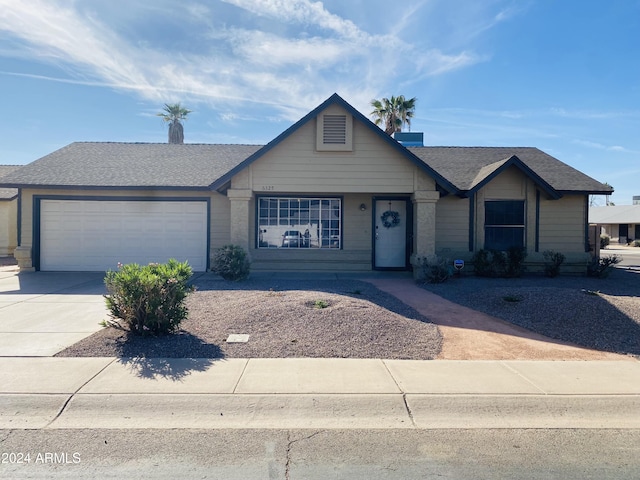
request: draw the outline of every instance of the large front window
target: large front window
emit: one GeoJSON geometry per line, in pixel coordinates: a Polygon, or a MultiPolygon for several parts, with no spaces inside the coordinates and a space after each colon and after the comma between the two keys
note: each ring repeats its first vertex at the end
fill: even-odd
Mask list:
{"type": "Polygon", "coordinates": [[[258,205],[258,248],[341,248],[342,199],[337,198],[260,197],[257,199],[258,205]]]}
{"type": "Polygon", "coordinates": [[[485,249],[489,249],[505,251],[512,247],[524,247],[525,217],[525,204],[524,200],[503,200],[499,201],[485,201],[485,249]]]}

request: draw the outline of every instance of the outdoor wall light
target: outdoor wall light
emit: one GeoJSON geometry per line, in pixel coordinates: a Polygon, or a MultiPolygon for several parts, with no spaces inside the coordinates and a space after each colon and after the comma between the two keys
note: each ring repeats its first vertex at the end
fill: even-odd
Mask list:
{"type": "Polygon", "coordinates": [[[360,210],[363,211],[365,211],[367,207],[366,206],[363,202],[360,206],[360,210]]]}

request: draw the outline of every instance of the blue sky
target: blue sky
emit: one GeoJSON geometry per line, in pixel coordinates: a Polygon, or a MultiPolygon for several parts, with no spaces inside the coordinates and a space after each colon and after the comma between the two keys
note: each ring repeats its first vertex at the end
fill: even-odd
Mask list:
{"type": "Polygon", "coordinates": [[[0,164],[25,164],[74,141],[166,142],[166,127],[156,115],[165,103],[179,102],[193,111],[185,124],[185,143],[267,143],[335,92],[367,115],[371,99],[401,94],[418,99],[412,130],[425,132],[425,145],[496,146],[535,146],[617,189],[611,199],[617,204],[629,204],[640,189],[640,0],[432,0],[393,2],[378,0],[181,0],[28,0],[0,0],[0,84],[5,112],[0,118],[0,164]]]}

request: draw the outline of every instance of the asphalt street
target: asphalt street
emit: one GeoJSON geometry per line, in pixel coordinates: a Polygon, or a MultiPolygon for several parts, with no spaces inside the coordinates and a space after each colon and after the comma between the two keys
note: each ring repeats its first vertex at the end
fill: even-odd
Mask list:
{"type": "Polygon", "coordinates": [[[16,479],[42,478],[59,479],[99,478],[104,479],[208,479],[241,480],[264,479],[274,480],[383,479],[443,479],[472,480],[509,478],[542,480],[637,479],[640,471],[640,429],[492,429],[456,430],[441,429],[417,431],[397,430],[286,430],[271,429],[253,430],[103,430],[82,429],[61,431],[2,430],[0,477],[16,479]],[[30,454],[30,462],[17,463],[10,453],[30,454]]]}

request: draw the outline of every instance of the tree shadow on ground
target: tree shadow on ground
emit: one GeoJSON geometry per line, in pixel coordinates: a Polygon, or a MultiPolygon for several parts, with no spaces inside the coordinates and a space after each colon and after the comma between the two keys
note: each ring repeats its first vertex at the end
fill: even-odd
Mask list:
{"type": "Polygon", "coordinates": [[[141,378],[167,378],[178,381],[196,371],[205,371],[217,361],[225,357],[219,345],[207,343],[197,336],[184,331],[173,334],[156,337],[136,335],[126,332],[115,340],[115,349],[120,363],[127,366],[141,378]]]}
{"type": "Polygon", "coordinates": [[[175,381],[181,381],[190,375],[194,372],[204,372],[213,366],[215,362],[220,361],[215,359],[174,358],[121,357],[117,361],[130,369],[129,370],[139,378],[150,379],[156,379],[160,378],[169,379],[175,381]]]}

